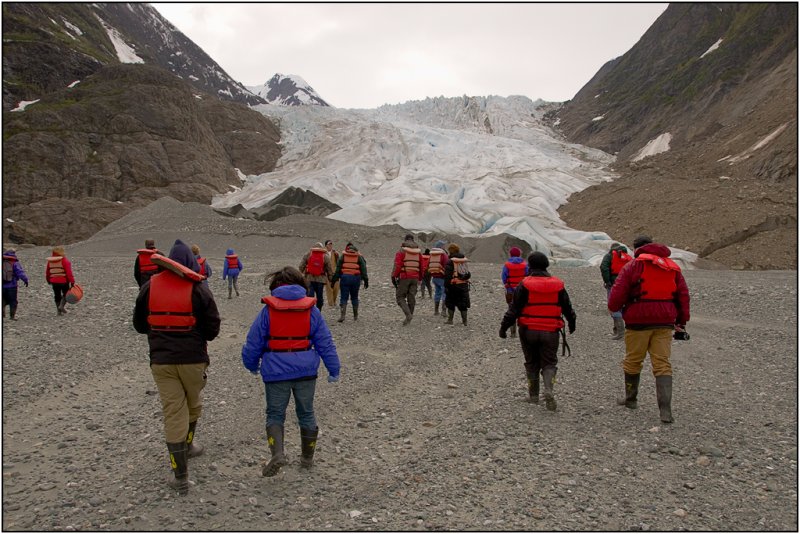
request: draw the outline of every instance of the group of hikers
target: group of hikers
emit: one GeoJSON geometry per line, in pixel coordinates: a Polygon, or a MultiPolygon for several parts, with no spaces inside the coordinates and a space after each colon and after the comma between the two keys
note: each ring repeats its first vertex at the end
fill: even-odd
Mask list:
{"type": "MultiPolygon", "coordinates": [[[[262,297],[263,306],[251,326],[242,350],[243,366],[264,382],[266,405],[266,435],[272,458],[262,467],[262,476],[275,476],[287,462],[284,452],[284,427],[288,404],[293,395],[301,439],[301,467],[312,468],[319,429],[313,407],[319,363],[326,365],[329,383],[339,381],[340,363],[333,337],[321,312],[326,291],[331,305],[339,295],[340,323],[345,320],[348,300],[357,321],[360,286],[369,287],[366,261],[351,241],[341,254],[334,250],[332,240],[317,243],[303,257],[297,269],[288,265],[264,277],[271,295],[262,297]]],[[[197,247],[176,240],[167,256],[161,254],[149,238],[138,252],[133,273],[140,287],[132,322],[137,332],[148,335],[151,371],[161,399],[167,447],[174,478],[168,483],[181,494],[188,494],[188,459],[202,454],[204,448],[194,441],[209,361],[207,343],[219,335],[221,319],[207,280],[212,269],[197,247]]],[[[690,316],[688,288],[678,265],[670,259],[670,249],[646,236],[636,237],[632,257],[625,246],[615,242],[600,264],[613,324],[613,339],[625,339],[623,366],[625,393],[617,403],[635,410],[643,361],[650,354],[661,422],[671,423],[672,370],[670,362],[672,339],[688,339],[685,328],[690,316]]],[[[500,323],[499,337],[520,337],[530,402],[538,404],[541,381],[547,410],[556,411],[554,387],[558,363],[559,338],[576,332],[576,317],[564,282],[548,272],[549,258],[537,250],[524,259],[520,247],[512,247],[500,274],[508,307],[500,323]]],[[[395,256],[391,276],[398,306],[404,314],[403,325],[408,325],[415,315],[417,287],[433,288],[434,314],[444,316],[450,325],[458,308],[463,324],[467,324],[471,275],[467,259],[457,244],[437,241],[431,249],[420,250],[412,234],[407,234],[395,256]]],[[[53,255],[47,259],[46,278],[53,288],[59,316],[64,313],[64,294],[75,282],[62,246],[53,248],[53,255]]],[[[3,313],[8,304],[15,319],[17,279],[29,283],[13,249],[3,254],[3,313]]],[[[237,279],[244,266],[231,248],[227,250],[222,277],[228,280],[228,298],[239,294],[237,279]]]]}

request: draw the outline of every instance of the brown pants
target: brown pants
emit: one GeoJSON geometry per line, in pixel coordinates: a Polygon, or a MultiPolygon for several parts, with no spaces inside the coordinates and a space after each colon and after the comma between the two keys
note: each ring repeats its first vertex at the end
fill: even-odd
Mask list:
{"type": "Polygon", "coordinates": [[[672,370],[670,362],[673,328],[659,328],[639,330],[625,329],[626,354],[622,364],[623,369],[626,374],[636,375],[641,373],[645,357],[649,351],[654,376],[672,376],[672,370]]]}
{"type": "Polygon", "coordinates": [[[327,301],[329,306],[334,307],[337,305],[337,298],[339,294],[340,288],[340,283],[338,280],[335,284],[331,284],[329,280],[326,283],[327,301]]]}
{"type": "Polygon", "coordinates": [[[190,422],[195,422],[202,414],[202,391],[206,384],[206,373],[207,363],[196,363],[192,364],[151,364],[151,371],[159,393],[163,412],[166,441],[170,443],[177,443],[186,440],[190,422]]]}

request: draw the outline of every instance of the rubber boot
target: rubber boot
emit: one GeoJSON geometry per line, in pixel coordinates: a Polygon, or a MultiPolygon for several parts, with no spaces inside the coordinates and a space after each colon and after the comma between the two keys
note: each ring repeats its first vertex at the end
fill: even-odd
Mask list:
{"type": "Polygon", "coordinates": [[[625,334],[625,326],[623,318],[614,318],[614,331],[615,333],[612,339],[617,340],[623,339],[625,334]]]}
{"type": "Polygon", "coordinates": [[[452,325],[453,323],[454,311],[456,310],[452,309],[447,309],[447,317],[448,317],[445,323],[445,324],[452,325]]]}
{"type": "Polygon", "coordinates": [[[59,310],[62,315],[67,313],[66,308],[65,310],[66,302],[66,297],[62,298],[58,306],[59,310]]]}
{"type": "Polygon", "coordinates": [[[434,309],[435,307],[434,315],[437,316],[439,315],[439,310],[440,302],[436,301],[435,303],[434,301],[434,309]]]}
{"type": "Polygon", "coordinates": [[[358,319],[358,310],[359,306],[357,305],[353,305],[352,307],[353,311],[353,315],[354,321],[357,321],[358,319]]]}
{"type": "Polygon", "coordinates": [[[15,306],[10,306],[10,320],[16,320],[16,318],[15,316],[17,307],[15,306]]]}
{"type": "Polygon", "coordinates": [[[510,337],[512,338],[516,338],[517,334],[517,329],[516,324],[515,324],[510,327],[510,337]]]}
{"type": "Polygon", "coordinates": [[[462,320],[462,324],[465,326],[467,326],[467,310],[461,310],[460,312],[462,320]]]}
{"type": "Polygon", "coordinates": [[[346,304],[339,307],[341,308],[341,312],[340,317],[337,321],[338,322],[344,322],[346,314],[346,304]]]}
{"type": "Polygon", "coordinates": [[[631,375],[626,372],[624,376],[625,380],[625,397],[616,400],[618,405],[624,405],[630,409],[636,409],[638,405],[637,400],[640,377],[640,374],[631,375]]]}
{"type": "Polygon", "coordinates": [[[311,468],[313,464],[313,458],[315,451],[319,429],[308,429],[300,427],[301,445],[301,467],[306,468],[311,468]]]}
{"type": "Polygon", "coordinates": [[[271,455],[271,459],[264,466],[262,470],[262,476],[269,477],[275,476],[279,471],[287,462],[284,455],[284,427],[281,425],[271,425],[266,428],[271,455]]]}
{"type": "Polygon", "coordinates": [[[189,429],[186,440],[187,448],[187,458],[193,458],[202,455],[204,451],[204,447],[194,441],[196,426],[198,421],[194,421],[189,423],[189,429]]]}
{"type": "Polygon", "coordinates": [[[58,302],[56,303],[57,311],[57,315],[60,316],[62,315],[62,311],[61,307],[60,302],[58,302]]]}
{"type": "Polygon", "coordinates": [[[618,333],[618,323],[617,319],[612,317],[613,324],[612,335],[613,336],[615,337],[618,333]]]}
{"type": "Polygon", "coordinates": [[[176,443],[167,443],[171,465],[174,475],[174,480],[169,481],[169,485],[178,492],[179,495],[187,495],[189,488],[187,453],[187,447],[186,442],[180,442],[176,443]]]}
{"type": "Polygon", "coordinates": [[[556,411],[557,405],[554,397],[553,388],[555,381],[556,370],[551,367],[543,370],[542,372],[542,376],[544,383],[544,394],[547,410],[552,411],[556,411]]]}
{"type": "Polygon", "coordinates": [[[672,376],[669,375],[655,377],[656,385],[657,400],[660,412],[660,418],[663,423],[672,423],[673,419],[671,411],[672,383],[672,376]]]}
{"type": "Polygon", "coordinates": [[[538,375],[528,375],[528,388],[529,400],[531,403],[538,404],[539,402],[540,383],[538,375]]]}
{"type": "Polygon", "coordinates": [[[232,299],[232,286],[229,286],[228,289],[228,299],[232,299]]]}

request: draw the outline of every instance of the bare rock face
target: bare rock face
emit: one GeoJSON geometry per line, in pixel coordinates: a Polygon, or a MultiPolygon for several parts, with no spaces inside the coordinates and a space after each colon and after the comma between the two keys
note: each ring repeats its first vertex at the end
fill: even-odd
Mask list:
{"type": "Polygon", "coordinates": [[[314,215],[324,217],[342,208],[311,191],[293,187],[289,187],[282,193],[264,205],[250,210],[258,220],[269,221],[290,215],[300,214],[314,215]]]}

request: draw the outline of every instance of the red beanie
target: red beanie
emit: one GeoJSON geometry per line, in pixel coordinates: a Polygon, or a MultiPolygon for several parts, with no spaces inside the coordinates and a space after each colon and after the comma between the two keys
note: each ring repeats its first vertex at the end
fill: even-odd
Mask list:
{"type": "Polygon", "coordinates": [[[521,248],[515,246],[511,248],[509,252],[511,257],[520,257],[521,255],[521,248]]]}

